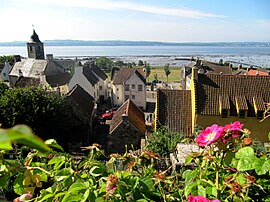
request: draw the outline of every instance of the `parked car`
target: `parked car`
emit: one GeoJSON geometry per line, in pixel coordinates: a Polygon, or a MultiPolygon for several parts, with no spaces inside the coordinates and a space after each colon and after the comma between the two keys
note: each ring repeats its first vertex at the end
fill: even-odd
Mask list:
{"type": "Polygon", "coordinates": [[[117,110],[117,108],[113,108],[107,111],[105,112],[107,113],[102,114],[102,118],[104,121],[109,120],[111,120],[113,116],[117,110]]]}

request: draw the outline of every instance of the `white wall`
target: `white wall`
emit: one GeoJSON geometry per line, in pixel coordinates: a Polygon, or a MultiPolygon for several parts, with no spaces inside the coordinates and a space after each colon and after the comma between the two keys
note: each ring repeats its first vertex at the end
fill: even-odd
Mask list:
{"type": "MultiPolygon", "coordinates": [[[[144,82],[140,79],[136,73],[134,73],[125,83],[125,84],[129,84],[129,91],[124,91],[123,95],[124,99],[125,97],[125,95],[129,95],[129,98],[139,107],[143,108],[144,111],[146,108],[146,86],[144,82]],[[138,85],[142,85],[142,91],[138,91],[138,85]],[[135,85],[135,89],[132,89],[132,85],[135,85]],[[135,96],[135,99],[133,99],[133,96],[135,96]]],[[[124,90],[124,88],[122,89],[124,90]]]]}
{"type": "Polygon", "coordinates": [[[98,101],[99,96],[98,95],[98,83],[94,86],[91,85],[91,84],[86,78],[83,74],[82,71],[83,66],[78,66],[80,67],[75,67],[75,72],[69,83],[68,87],[70,91],[76,84],[78,84],[87,92],[96,100],[94,101],[98,101]]]}
{"type": "Polygon", "coordinates": [[[6,81],[10,82],[9,75],[10,72],[12,68],[10,64],[7,62],[5,62],[5,65],[1,73],[0,78],[2,81],[6,81]]]}
{"type": "Polygon", "coordinates": [[[112,97],[113,105],[117,106],[121,106],[122,105],[124,101],[123,94],[123,86],[121,85],[112,85],[112,97]],[[118,97],[119,99],[116,98],[118,97]]]}

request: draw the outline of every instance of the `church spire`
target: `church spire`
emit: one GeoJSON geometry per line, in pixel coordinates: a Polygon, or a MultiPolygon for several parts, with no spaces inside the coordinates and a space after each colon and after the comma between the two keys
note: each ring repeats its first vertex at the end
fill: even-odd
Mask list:
{"type": "Polygon", "coordinates": [[[28,41],[27,43],[28,57],[31,58],[38,59],[42,59],[46,58],[44,56],[44,49],[43,44],[40,40],[39,37],[36,32],[34,28],[33,29],[33,33],[30,37],[29,43],[28,41]]]}

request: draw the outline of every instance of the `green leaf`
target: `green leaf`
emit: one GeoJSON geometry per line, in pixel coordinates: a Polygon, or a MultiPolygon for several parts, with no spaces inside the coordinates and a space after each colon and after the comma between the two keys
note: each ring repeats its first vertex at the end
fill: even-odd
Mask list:
{"type": "Polygon", "coordinates": [[[9,134],[7,134],[5,129],[0,129],[0,149],[8,150],[12,150],[12,144],[10,139],[8,135],[9,134]]]}
{"type": "Polygon", "coordinates": [[[246,178],[243,174],[239,174],[237,177],[237,179],[239,183],[242,187],[244,186],[246,182],[246,178]]]}
{"type": "Polygon", "coordinates": [[[201,196],[206,197],[206,190],[202,185],[198,185],[198,195],[201,196]]]}
{"type": "Polygon", "coordinates": [[[255,158],[247,157],[245,158],[243,160],[243,158],[238,161],[237,168],[238,171],[242,171],[253,170],[255,168],[254,159],[255,158]]]}
{"type": "Polygon", "coordinates": [[[211,187],[210,186],[206,187],[206,193],[207,195],[217,197],[217,189],[215,187],[211,187]]]}
{"type": "Polygon", "coordinates": [[[86,187],[84,183],[80,182],[76,182],[72,184],[69,189],[69,192],[74,192],[84,189],[86,189],[86,187]]]}
{"type": "Polygon", "coordinates": [[[22,144],[27,146],[33,149],[36,149],[40,151],[41,152],[47,152],[51,150],[42,140],[33,134],[31,129],[28,126],[24,125],[17,125],[12,128],[8,129],[6,129],[6,132],[11,142],[14,142],[22,144]]]}
{"type": "Polygon", "coordinates": [[[185,160],[185,165],[187,165],[192,162],[193,158],[191,156],[187,156],[185,160]]]}
{"type": "Polygon", "coordinates": [[[40,201],[40,202],[45,201],[48,199],[53,197],[55,195],[51,194],[48,194],[44,196],[40,201]]]}
{"type": "Polygon", "coordinates": [[[45,141],[45,144],[51,147],[58,149],[62,151],[64,151],[62,147],[56,142],[57,141],[53,139],[49,139],[45,141]]]}
{"type": "Polygon", "coordinates": [[[268,134],[268,139],[270,142],[270,131],[268,134]]]}
{"type": "Polygon", "coordinates": [[[254,157],[254,149],[250,147],[243,147],[245,148],[241,148],[235,155],[236,158],[238,159],[242,159],[252,157],[254,157]]]}
{"type": "Polygon", "coordinates": [[[255,164],[255,170],[258,175],[263,175],[270,171],[270,159],[266,159],[266,157],[264,156],[262,157],[257,159],[254,164],[255,164]]]}
{"type": "Polygon", "coordinates": [[[19,195],[22,195],[23,193],[23,188],[24,190],[23,183],[24,177],[23,173],[22,173],[18,175],[15,180],[13,186],[14,192],[19,195]]]}

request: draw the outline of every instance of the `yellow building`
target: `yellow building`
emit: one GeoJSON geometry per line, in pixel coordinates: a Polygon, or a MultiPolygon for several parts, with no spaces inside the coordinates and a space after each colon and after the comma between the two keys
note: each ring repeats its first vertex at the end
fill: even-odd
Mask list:
{"type": "MultiPolygon", "coordinates": [[[[196,124],[204,128],[213,124],[224,125],[237,121],[243,123],[245,128],[247,128],[252,132],[252,136],[264,142],[268,141],[268,134],[270,131],[270,119],[268,119],[261,121],[263,117],[263,113],[266,109],[266,103],[270,103],[270,76],[251,75],[211,74],[199,74],[197,68],[193,68],[190,86],[191,114],[192,121],[191,122],[192,133],[194,133],[196,124]]],[[[168,123],[160,121],[158,112],[162,107],[167,109],[171,102],[177,103],[169,98],[166,105],[160,105],[162,104],[157,98],[157,106],[155,126],[156,128],[159,123],[172,127],[168,123]]],[[[182,107],[176,112],[168,111],[166,115],[168,117],[175,113],[180,114],[183,107],[182,107]]],[[[174,120],[175,123],[184,121],[185,117],[179,118],[174,120]]],[[[189,108],[188,101],[183,102],[177,102],[189,108]]],[[[158,92],[157,96],[159,96],[161,92],[158,92]]],[[[185,135],[192,136],[192,134],[187,134],[185,135]]],[[[175,98],[179,100],[184,98],[175,98]]],[[[187,92],[185,96],[189,96],[187,92]]]]}

